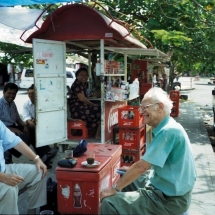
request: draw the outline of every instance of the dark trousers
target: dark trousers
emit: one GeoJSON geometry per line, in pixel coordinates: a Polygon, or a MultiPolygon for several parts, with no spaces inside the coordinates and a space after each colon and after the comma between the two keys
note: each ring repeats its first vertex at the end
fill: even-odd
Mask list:
{"type": "MultiPolygon", "coordinates": [[[[28,127],[30,132],[27,134],[23,133],[19,135],[17,133],[16,135],[20,137],[28,146],[32,145],[36,153],[37,154],[42,158],[44,155],[48,153],[51,149],[49,146],[36,147],[35,130],[35,128],[33,127],[28,127]]],[[[19,158],[22,154],[15,149],[13,148],[8,150],[10,151],[9,152],[16,157],[19,158]]],[[[11,126],[7,126],[10,127],[16,128],[23,132],[24,127],[20,126],[13,125],[11,126]]]]}
{"type": "Polygon", "coordinates": [[[36,152],[41,158],[51,150],[51,149],[48,145],[46,146],[38,147],[37,149],[36,144],[36,140],[35,127],[33,127],[29,126],[28,129],[29,127],[30,135],[30,142],[31,144],[34,148],[36,152]]]}

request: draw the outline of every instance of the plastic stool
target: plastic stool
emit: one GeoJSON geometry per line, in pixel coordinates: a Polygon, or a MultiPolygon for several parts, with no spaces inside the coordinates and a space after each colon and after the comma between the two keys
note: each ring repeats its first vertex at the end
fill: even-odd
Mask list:
{"type": "Polygon", "coordinates": [[[69,119],[67,122],[67,127],[68,139],[87,139],[88,137],[88,130],[86,126],[86,123],[83,121],[78,119],[74,119],[70,121],[69,119]]]}

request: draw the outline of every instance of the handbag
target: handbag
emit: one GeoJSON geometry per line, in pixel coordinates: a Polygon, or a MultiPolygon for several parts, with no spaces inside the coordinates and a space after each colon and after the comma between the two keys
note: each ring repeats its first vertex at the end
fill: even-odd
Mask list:
{"type": "Polygon", "coordinates": [[[80,140],[79,144],[73,149],[73,156],[75,157],[79,157],[84,154],[87,150],[87,141],[85,140],[80,140]]]}
{"type": "Polygon", "coordinates": [[[51,179],[53,178],[49,177],[47,180],[47,204],[43,206],[40,207],[40,212],[45,210],[49,210],[53,211],[55,215],[60,215],[60,213],[58,211],[57,194],[57,182],[51,179]]]}

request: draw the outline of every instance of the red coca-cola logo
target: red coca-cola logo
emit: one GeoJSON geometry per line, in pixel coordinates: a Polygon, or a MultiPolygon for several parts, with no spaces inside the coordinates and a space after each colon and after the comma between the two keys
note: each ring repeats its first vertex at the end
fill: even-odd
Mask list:
{"type": "Polygon", "coordinates": [[[119,105],[121,104],[112,106],[109,112],[108,121],[108,132],[111,133],[112,127],[114,125],[118,123],[118,108],[122,107],[123,106],[125,105],[119,105]]]}
{"type": "Polygon", "coordinates": [[[82,124],[80,123],[74,123],[73,126],[76,127],[81,127],[82,124]]]}
{"type": "Polygon", "coordinates": [[[134,122],[129,122],[123,121],[123,125],[128,126],[132,125],[133,123],[134,122]]]}
{"type": "Polygon", "coordinates": [[[126,147],[132,146],[134,143],[126,143],[126,141],[123,145],[126,147]]]}

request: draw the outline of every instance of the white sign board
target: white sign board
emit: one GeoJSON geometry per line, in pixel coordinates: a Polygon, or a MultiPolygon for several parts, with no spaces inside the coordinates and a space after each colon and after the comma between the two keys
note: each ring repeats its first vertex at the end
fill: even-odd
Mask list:
{"type": "Polygon", "coordinates": [[[35,97],[36,107],[36,143],[37,147],[52,144],[63,141],[67,140],[67,109],[66,84],[66,69],[65,65],[66,57],[65,42],[60,42],[47,40],[33,39],[34,72],[35,86],[35,91],[36,99],[35,97]]]}

